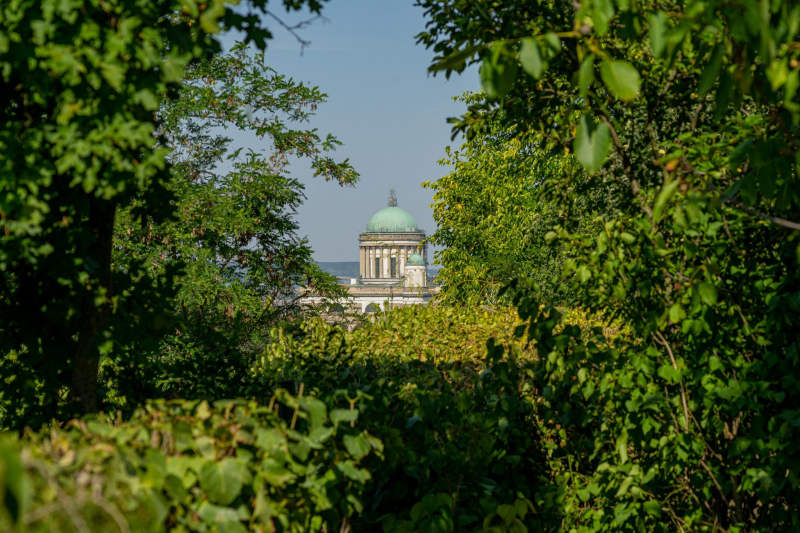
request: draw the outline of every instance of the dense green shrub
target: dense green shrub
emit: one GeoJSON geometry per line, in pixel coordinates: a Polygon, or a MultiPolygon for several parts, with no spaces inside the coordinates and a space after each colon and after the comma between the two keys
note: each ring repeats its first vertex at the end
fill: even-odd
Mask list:
{"type": "Polygon", "coordinates": [[[153,530],[242,532],[249,531],[331,531],[346,528],[351,516],[362,509],[362,490],[371,475],[359,465],[367,455],[381,454],[382,442],[365,432],[358,418],[358,402],[344,411],[328,411],[323,402],[312,397],[292,397],[280,391],[267,406],[243,401],[203,402],[151,402],[123,424],[101,416],[68,423],[65,428],[27,434],[21,441],[0,441],[0,490],[6,510],[0,506],[0,529],[7,531],[15,523],[25,525],[27,531],[125,532],[153,530]]]}
{"type": "Polygon", "coordinates": [[[69,422],[65,430],[28,432],[18,442],[6,442],[0,455],[0,486],[6,490],[6,523],[16,517],[35,531],[61,527],[61,531],[80,530],[74,523],[78,512],[94,531],[136,530],[164,527],[173,530],[262,531],[272,524],[279,530],[306,531],[538,531],[559,520],[552,510],[547,457],[557,443],[552,436],[539,433],[531,387],[534,354],[518,336],[520,320],[513,311],[412,307],[393,311],[381,320],[353,333],[319,322],[308,323],[298,338],[277,330],[263,357],[251,368],[246,387],[261,403],[220,401],[211,409],[206,402],[156,402],[136,412],[130,421],[119,424],[102,419],[69,422]],[[16,468],[24,470],[26,496],[20,494],[16,468]],[[280,385],[295,390],[294,396],[279,390],[280,385]],[[223,486],[214,484],[218,470],[223,486]],[[280,403],[282,416],[273,412],[280,403]]]}
{"type": "Polygon", "coordinates": [[[543,442],[537,432],[530,389],[532,352],[514,336],[517,319],[514,313],[413,307],[392,311],[384,320],[352,333],[317,322],[309,325],[301,341],[279,334],[254,372],[269,387],[286,380],[300,383],[333,408],[345,409],[358,400],[366,429],[384,442],[384,457],[368,456],[363,463],[373,476],[369,493],[365,497],[365,514],[353,525],[356,531],[375,531],[379,520],[385,531],[525,531],[527,526],[539,530],[548,513],[534,513],[538,476],[546,475],[543,442]]]}

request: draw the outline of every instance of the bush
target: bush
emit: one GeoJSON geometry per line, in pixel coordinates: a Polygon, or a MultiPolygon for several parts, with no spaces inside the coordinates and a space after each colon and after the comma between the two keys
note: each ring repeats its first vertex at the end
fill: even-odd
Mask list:
{"type": "Polygon", "coordinates": [[[370,474],[359,465],[365,456],[381,453],[382,443],[354,424],[359,410],[329,411],[321,401],[312,397],[291,397],[280,390],[267,407],[245,401],[199,402],[151,402],[123,424],[104,417],[72,421],[63,429],[53,429],[36,434],[28,432],[22,440],[0,442],[0,492],[6,505],[4,514],[0,505],[0,530],[9,531],[14,523],[27,525],[27,531],[143,531],[152,530],[241,532],[246,531],[325,531],[346,527],[351,515],[362,510],[361,494],[370,474]]]}
{"type": "Polygon", "coordinates": [[[310,323],[301,341],[276,332],[276,339],[253,372],[268,388],[286,379],[301,384],[331,407],[346,409],[353,402],[360,401],[364,427],[385,442],[384,457],[368,456],[363,464],[374,477],[365,498],[365,513],[354,524],[354,531],[376,531],[381,525],[386,532],[425,531],[526,531],[526,526],[540,529],[545,516],[533,513],[536,478],[543,475],[544,454],[533,416],[533,402],[529,393],[533,352],[514,336],[518,318],[510,311],[497,312],[414,307],[396,310],[381,321],[351,333],[320,323],[310,323]]]}
{"type": "MultiPolygon", "coordinates": [[[[261,403],[222,401],[213,404],[181,401],[151,402],[128,422],[72,421],[65,430],[28,434],[20,441],[6,445],[0,465],[0,487],[6,486],[7,520],[20,519],[35,530],[79,530],[70,513],[74,508],[95,531],[120,530],[130,521],[132,531],[152,527],[181,531],[240,531],[244,530],[388,532],[509,531],[558,531],[570,505],[568,451],[585,444],[587,433],[563,428],[563,417],[541,419],[541,413],[549,414],[551,391],[541,387],[535,368],[542,364],[523,336],[527,328],[512,309],[399,308],[364,329],[351,332],[318,321],[307,323],[296,337],[275,329],[264,355],[249,369],[244,391],[251,391],[261,403]],[[27,477],[27,497],[18,490],[20,477],[27,477]]],[[[554,312],[547,326],[555,331],[554,344],[576,333],[560,324],[554,312]]],[[[602,335],[597,320],[584,313],[568,309],[568,316],[602,335]]],[[[574,459],[574,468],[584,469],[592,459],[588,454],[574,459]]],[[[606,336],[618,333],[616,329],[605,329],[606,336]]]]}

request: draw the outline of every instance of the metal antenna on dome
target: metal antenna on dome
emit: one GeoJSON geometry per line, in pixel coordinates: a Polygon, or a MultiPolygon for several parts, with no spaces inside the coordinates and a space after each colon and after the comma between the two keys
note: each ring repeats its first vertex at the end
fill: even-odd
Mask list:
{"type": "Polygon", "coordinates": [[[388,206],[392,207],[396,207],[397,203],[396,190],[393,188],[389,190],[389,193],[388,206]]]}

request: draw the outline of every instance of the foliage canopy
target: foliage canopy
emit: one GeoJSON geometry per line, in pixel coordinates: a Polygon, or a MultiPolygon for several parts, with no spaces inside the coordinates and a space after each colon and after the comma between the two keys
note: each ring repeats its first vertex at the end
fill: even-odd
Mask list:
{"type": "Polygon", "coordinates": [[[556,330],[560,314],[534,293],[518,299],[521,316],[530,320],[529,336],[542,356],[536,376],[545,402],[541,416],[569,435],[559,454],[565,467],[553,479],[567,528],[582,531],[696,530],[763,531],[797,528],[798,410],[798,293],[798,198],[797,156],[800,5],[792,1],[754,2],[729,1],[631,2],[625,0],[487,2],[420,0],[432,21],[418,39],[438,53],[431,70],[456,73],[472,61],[480,61],[483,86],[490,98],[473,105],[455,128],[475,136],[499,118],[522,135],[532,135],[543,152],[573,152],[588,176],[581,187],[568,177],[552,179],[545,190],[566,212],[591,189],[611,198],[615,208],[596,222],[591,239],[557,226],[545,239],[567,245],[577,256],[565,262],[563,274],[574,294],[573,305],[624,320],[633,330],[632,340],[608,346],[596,331],[570,326],[556,330]]]}
{"type": "MultiPolygon", "coordinates": [[[[578,233],[597,212],[607,208],[599,198],[583,199],[567,214],[552,202],[546,200],[540,191],[554,175],[574,176],[577,163],[572,155],[545,157],[535,141],[517,133],[499,118],[464,143],[458,150],[447,149],[447,156],[439,163],[453,168],[449,174],[432,183],[427,182],[422,185],[434,190],[433,214],[438,227],[428,240],[442,248],[436,255],[436,261],[443,266],[436,276],[442,287],[436,300],[446,305],[498,305],[498,291],[512,278],[518,279],[522,287],[537,286],[542,295],[555,301],[566,297],[559,281],[561,266],[567,255],[562,248],[541,246],[545,236],[557,223],[578,233]]],[[[459,100],[472,104],[483,101],[484,93],[464,94],[459,100]]],[[[504,303],[509,304],[511,295],[506,295],[504,303]]]]}
{"type": "MultiPolygon", "coordinates": [[[[155,349],[163,335],[172,330],[172,301],[177,265],[153,271],[140,253],[118,269],[112,268],[117,208],[136,202],[138,209],[130,210],[131,220],[159,224],[175,216],[176,187],[169,184],[173,168],[162,136],[169,128],[159,107],[176,99],[187,67],[196,74],[198,65],[221,51],[215,35],[226,29],[242,30],[245,41],[263,48],[272,34],[261,25],[258,14],[268,15],[267,0],[250,1],[248,9],[235,9],[221,0],[203,2],[128,0],[90,1],[24,0],[4,4],[0,17],[0,238],[0,359],[5,379],[0,387],[3,405],[12,405],[3,415],[4,425],[37,427],[50,420],[96,411],[98,359],[132,345],[144,352],[155,349]]],[[[318,170],[327,177],[346,181],[354,176],[321,155],[312,155],[318,170]]],[[[319,13],[323,3],[317,0],[283,0],[285,10],[319,13]]],[[[275,134],[278,143],[299,139],[266,124],[260,133],[275,134]]],[[[283,147],[284,153],[309,149],[316,139],[306,138],[293,147],[283,147]]]]}
{"type": "Polygon", "coordinates": [[[346,295],[342,287],[315,265],[308,242],[297,235],[296,208],[304,201],[303,184],[289,176],[289,159],[308,159],[317,174],[343,185],[351,185],[359,178],[348,162],[336,163],[328,154],[340,143],[331,135],[321,139],[315,130],[302,128],[325,99],[325,93],[276,73],[265,64],[264,53],[255,54],[242,44],[188,69],[178,97],[162,105],[161,137],[171,150],[172,178],[168,187],[174,195],[175,217],[159,223],[149,216],[144,224],[135,213],[147,208],[143,199],[137,199],[117,215],[114,244],[113,269],[127,271],[137,264],[147,265],[149,276],[158,277],[177,264],[183,267],[176,279],[174,329],[150,354],[139,344],[128,345],[103,365],[103,379],[111,383],[116,395],[112,402],[136,408],[136,398],[169,397],[211,399],[243,396],[242,381],[250,362],[268,341],[269,330],[279,324],[287,326],[325,311],[326,305],[307,307],[297,299],[297,286],[306,286],[332,302],[346,295]],[[232,129],[237,136],[251,135],[263,149],[243,151],[232,138],[232,129]]]}

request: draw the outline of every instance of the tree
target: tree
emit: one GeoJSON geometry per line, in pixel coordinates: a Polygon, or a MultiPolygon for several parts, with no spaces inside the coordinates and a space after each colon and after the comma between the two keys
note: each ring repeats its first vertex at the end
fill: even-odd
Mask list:
{"type": "MultiPolygon", "coordinates": [[[[98,357],[133,338],[156,340],[165,331],[159,318],[167,314],[170,279],[149,280],[141,267],[112,273],[111,261],[114,221],[118,206],[140,197],[147,215],[161,221],[171,215],[167,148],[157,144],[154,134],[160,122],[155,113],[163,99],[173,98],[186,67],[219,51],[214,34],[231,27],[243,31],[247,40],[263,47],[270,34],[260,23],[257,13],[268,14],[266,0],[251,1],[249,11],[231,9],[220,0],[199,4],[184,1],[110,0],[103,2],[27,0],[4,5],[0,21],[0,216],[2,227],[0,234],[0,353],[3,357],[4,426],[38,425],[50,419],[96,410],[98,357]]],[[[320,12],[321,1],[284,0],[285,9],[320,12]]]]}
{"type": "MultiPolygon", "coordinates": [[[[451,172],[433,183],[427,182],[422,185],[435,190],[433,212],[438,227],[429,240],[443,249],[436,254],[436,259],[442,266],[436,278],[443,284],[438,297],[444,304],[498,304],[498,290],[513,278],[522,281],[520,289],[536,284],[542,293],[555,298],[560,287],[559,275],[565,255],[563,250],[539,246],[545,234],[555,225],[560,223],[578,232],[586,217],[592,218],[586,209],[575,209],[567,215],[545,200],[540,190],[551,174],[558,173],[574,174],[575,161],[573,156],[548,157],[540,152],[537,145],[498,120],[462,144],[459,150],[447,149],[447,158],[440,160],[440,165],[453,167],[451,172]]],[[[459,100],[469,103],[481,102],[486,96],[482,93],[463,95],[459,100]]]]}
{"type": "Polygon", "coordinates": [[[308,241],[297,236],[298,226],[293,217],[304,199],[302,183],[287,176],[290,159],[309,159],[316,175],[343,185],[353,185],[359,177],[347,161],[338,164],[327,154],[340,144],[331,134],[322,139],[314,129],[292,129],[293,124],[305,124],[326,97],[318,88],[297,83],[267,67],[263,53],[254,54],[243,44],[188,69],[178,98],[166,102],[161,109],[162,120],[159,132],[171,151],[173,178],[168,186],[175,196],[176,217],[161,223],[149,218],[142,225],[134,214],[144,206],[142,198],[123,210],[115,231],[114,270],[126,271],[136,264],[145,264],[152,278],[163,277],[172,265],[182,265],[183,271],[177,278],[175,330],[134,375],[129,366],[147,354],[141,347],[133,345],[114,359],[119,368],[115,379],[125,381],[128,388],[147,386],[147,397],[169,393],[186,398],[199,395],[204,398],[242,396],[241,381],[254,356],[261,353],[271,328],[317,315],[327,306],[308,307],[297,300],[297,286],[307,286],[333,303],[347,294],[334,277],[322,272],[314,262],[308,241]],[[265,151],[237,148],[228,130],[251,135],[265,151]]]}
{"type": "MultiPolygon", "coordinates": [[[[541,150],[572,151],[583,167],[586,184],[613,200],[616,210],[597,220],[592,240],[557,227],[546,238],[572,247],[578,256],[563,267],[578,307],[625,320],[633,330],[632,338],[612,341],[562,320],[556,309],[534,293],[519,301],[521,317],[530,319],[528,334],[541,354],[537,378],[543,399],[541,417],[560,444],[553,460],[550,489],[541,489],[541,502],[552,502],[563,514],[562,528],[589,531],[638,531],[649,528],[665,531],[771,531],[797,528],[800,451],[798,443],[800,280],[798,276],[798,144],[800,65],[798,38],[800,7],[796,2],[673,1],[489,2],[420,0],[431,21],[419,39],[437,53],[431,69],[452,74],[479,60],[483,85],[490,98],[471,107],[455,128],[475,136],[498,117],[536,139],[541,150]]],[[[565,209],[584,194],[568,177],[553,176],[548,188],[565,209]]]]}

